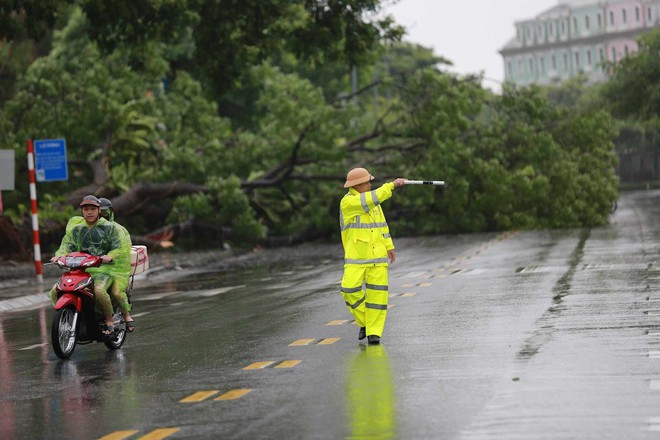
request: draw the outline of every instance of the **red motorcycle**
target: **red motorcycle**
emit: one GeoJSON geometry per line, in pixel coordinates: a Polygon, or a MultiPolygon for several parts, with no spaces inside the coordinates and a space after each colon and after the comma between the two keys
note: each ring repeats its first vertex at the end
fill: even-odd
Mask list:
{"type": "Polygon", "coordinates": [[[59,279],[56,286],[57,300],[51,326],[51,340],[55,354],[62,359],[70,358],[77,344],[87,344],[94,341],[102,342],[111,350],[119,349],[124,342],[127,334],[126,323],[118,306],[113,301],[113,310],[114,332],[109,335],[104,335],[100,326],[104,321],[101,311],[97,309],[95,302],[94,286],[91,274],[86,272],[87,268],[100,266],[102,262],[101,257],[95,256],[82,252],[74,252],[59,258],[54,264],[67,270],[59,279]]]}

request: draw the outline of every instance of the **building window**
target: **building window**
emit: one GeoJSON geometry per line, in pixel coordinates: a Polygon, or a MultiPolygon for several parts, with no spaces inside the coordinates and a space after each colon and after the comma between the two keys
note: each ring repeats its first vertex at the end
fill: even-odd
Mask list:
{"type": "Polygon", "coordinates": [[[529,72],[532,73],[534,72],[534,68],[533,59],[530,58],[529,61],[529,72]]]}
{"type": "Polygon", "coordinates": [[[590,20],[589,16],[585,16],[585,27],[588,31],[590,28],[590,20]]]}
{"type": "Polygon", "coordinates": [[[576,67],[579,67],[580,65],[580,59],[579,52],[576,52],[575,55],[575,63],[576,67]]]}
{"type": "Polygon", "coordinates": [[[549,23],[548,27],[549,29],[549,35],[552,37],[554,37],[554,23],[549,23]]]}
{"type": "Polygon", "coordinates": [[[523,67],[523,62],[520,58],[518,61],[518,70],[519,74],[523,74],[524,72],[523,67]]]}
{"type": "Polygon", "coordinates": [[[587,53],[587,64],[590,66],[592,66],[592,55],[591,50],[588,50],[587,53]]]}
{"type": "Polygon", "coordinates": [[[599,48],[599,62],[603,63],[605,57],[603,48],[599,48]]]}
{"type": "Polygon", "coordinates": [[[577,35],[578,29],[578,21],[577,17],[574,17],[573,21],[574,27],[574,31],[577,35]]]}
{"type": "Polygon", "coordinates": [[[614,12],[612,11],[611,10],[609,15],[610,17],[610,25],[613,26],[614,26],[615,20],[614,12]]]}
{"type": "Polygon", "coordinates": [[[563,54],[564,70],[568,70],[569,67],[568,62],[568,57],[567,53],[565,53],[563,54]]]}
{"type": "Polygon", "coordinates": [[[640,9],[637,5],[635,8],[635,10],[636,22],[639,23],[641,18],[640,15],[640,9]]]}
{"type": "Polygon", "coordinates": [[[622,9],[622,21],[625,25],[627,22],[627,13],[626,9],[622,9]]]}
{"type": "Polygon", "coordinates": [[[513,76],[513,72],[512,65],[511,61],[508,61],[507,64],[508,76],[513,76]]]}
{"type": "Polygon", "coordinates": [[[552,65],[552,69],[555,70],[557,69],[556,56],[553,54],[551,58],[552,65]]]}
{"type": "Polygon", "coordinates": [[[541,57],[539,61],[540,61],[540,69],[541,73],[545,73],[545,61],[544,57],[541,57]]]}
{"type": "Polygon", "coordinates": [[[597,16],[597,25],[599,29],[602,28],[602,17],[600,13],[598,13],[597,16]]]}
{"type": "Polygon", "coordinates": [[[614,46],[611,51],[612,58],[612,62],[616,62],[617,60],[616,48],[615,50],[614,46]]]}
{"type": "Polygon", "coordinates": [[[624,57],[627,57],[629,54],[629,50],[628,45],[625,45],[624,48],[624,57]]]}
{"type": "Polygon", "coordinates": [[[651,24],[653,20],[652,10],[651,7],[649,7],[647,12],[649,25],[650,24],[651,24]]]}
{"type": "Polygon", "coordinates": [[[561,23],[561,31],[562,35],[565,35],[566,33],[566,25],[565,21],[562,20],[561,23]]]}

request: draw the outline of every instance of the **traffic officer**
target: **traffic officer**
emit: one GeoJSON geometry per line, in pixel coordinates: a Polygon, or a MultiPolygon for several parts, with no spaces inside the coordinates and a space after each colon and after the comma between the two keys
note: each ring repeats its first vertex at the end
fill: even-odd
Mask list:
{"type": "Polygon", "coordinates": [[[344,188],[348,188],[347,194],[342,198],[340,206],[340,223],[342,242],[344,250],[344,271],[341,283],[341,292],[345,302],[360,328],[357,339],[361,340],[368,336],[368,344],[379,344],[384,328],[387,313],[388,295],[388,264],[395,262],[395,253],[394,246],[384,214],[380,204],[391,197],[394,188],[403,186],[406,179],[400,178],[384,184],[375,190],[371,190],[371,181],[375,178],[364,168],[354,168],[348,172],[344,188]]]}

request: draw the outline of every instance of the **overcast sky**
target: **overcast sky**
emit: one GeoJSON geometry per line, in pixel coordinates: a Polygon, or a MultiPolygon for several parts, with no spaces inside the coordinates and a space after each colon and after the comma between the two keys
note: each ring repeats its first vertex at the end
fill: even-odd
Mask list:
{"type": "Polygon", "coordinates": [[[515,35],[514,22],[534,17],[559,3],[558,0],[400,0],[395,5],[386,7],[385,12],[394,16],[396,22],[407,29],[407,34],[404,39],[433,49],[435,54],[447,58],[453,62],[454,67],[450,69],[462,74],[485,72],[484,86],[495,89],[500,87],[493,80],[501,82],[504,78],[504,67],[501,55],[497,52],[515,35]]]}

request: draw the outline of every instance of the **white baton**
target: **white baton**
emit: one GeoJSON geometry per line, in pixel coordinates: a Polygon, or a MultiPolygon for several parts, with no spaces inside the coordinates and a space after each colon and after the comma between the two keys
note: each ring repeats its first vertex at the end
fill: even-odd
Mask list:
{"type": "Polygon", "coordinates": [[[416,180],[404,180],[404,185],[427,185],[440,186],[444,186],[446,182],[442,181],[436,181],[416,180]]]}

